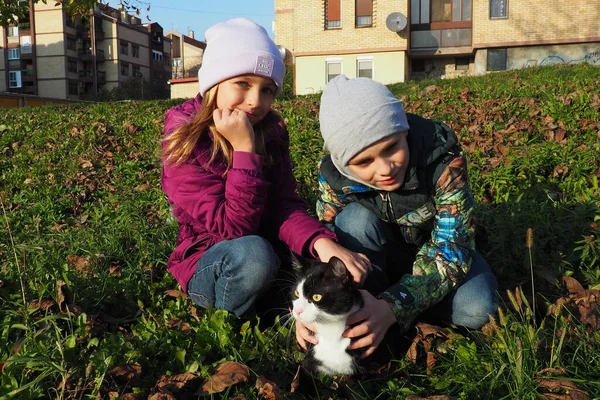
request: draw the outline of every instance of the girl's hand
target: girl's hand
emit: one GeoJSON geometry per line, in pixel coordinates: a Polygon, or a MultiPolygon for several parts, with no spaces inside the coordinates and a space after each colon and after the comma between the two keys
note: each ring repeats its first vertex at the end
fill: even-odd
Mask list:
{"type": "Polygon", "coordinates": [[[348,317],[347,324],[350,325],[358,324],[347,329],[343,334],[344,337],[352,338],[352,342],[348,347],[349,350],[367,347],[361,358],[366,358],[374,352],[381,342],[390,326],[396,322],[396,318],[390,306],[385,300],[376,298],[368,292],[364,290],[360,290],[364,301],[363,307],[348,317]]]}
{"type": "Polygon", "coordinates": [[[310,331],[317,333],[314,327],[303,324],[302,322],[296,319],[296,328],[295,332],[297,341],[302,348],[306,351],[307,349],[307,342],[309,342],[316,345],[318,342],[317,338],[310,331]]]}
{"type": "Polygon", "coordinates": [[[363,253],[356,253],[349,250],[338,244],[332,240],[327,238],[319,238],[314,244],[314,248],[322,262],[328,262],[331,257],[336,256],[343,262],[353,278],[354,282],[362,285],[366,279],[367,275],[373,268],[368,258],[363,253]]]}
{"type": "Polygon", "coordinates": [[[226,109],[215,109],[213,113],[213,119],[217,130],[231,145],[234,151],[255,152],[255,137],[253,128],[246,114],[242,111],[226,109]]]}

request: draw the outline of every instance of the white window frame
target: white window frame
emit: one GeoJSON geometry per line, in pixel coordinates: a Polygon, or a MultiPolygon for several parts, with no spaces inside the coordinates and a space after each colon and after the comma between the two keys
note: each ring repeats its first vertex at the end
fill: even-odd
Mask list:
{"type": "Polygon", "coordinates": [[[325,83],[326,84],[330,81],[329,76],[329,65],[334,64],[339,64],[340,66],[340,75],[343,74],[343,66],[342,59],[340,58],[326,58],[325,83]]]}
{"type": "Polygon", "coordinates": [[[372,56],[357,56],[356,67],[356,77],[359,77],[359,70],[360,72],[359,66],[361,62],[370,62],[371,66],[371,75],[372,75],[370,79],[375,79],[374,62],[374,57],[372,56]]]}
{"type": "Polygon", "coordinates": [[[19,30],[18,26],[9,26],[8,29],[7,36],[10,37],[18,37],[19,35],[19,30]]]}
{"type": "Polygon", "coordinates": [[[21,71],[9,71],[9,88],[22,88],[21,71]]]}
{"type": "Polygon", "coordinates": [[[20,49],[18,48],[9,48],[8,51],[8,60],[19,60],[20,58],[20,49]]]}

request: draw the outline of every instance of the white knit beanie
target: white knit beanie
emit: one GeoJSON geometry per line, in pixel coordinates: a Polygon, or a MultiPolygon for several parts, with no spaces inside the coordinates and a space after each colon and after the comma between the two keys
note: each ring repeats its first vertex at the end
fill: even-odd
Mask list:
{"type": "Polygon", "coordinates": [[[203,55],[202,65],[198,73],[200,93],[203,97],[210,88],[223,81],[239,75],[248,74],[254,74],[271,78],[277,86],[277,94],[281,91],[285,69],[278,48],[268,35],[264,28],[245,18],[237,18],[213,25],[204,33],[207,45],[203,55]]]}
{"type": "Polygon", "coordinates": [[[338,75],[328,83],[322,93],[320,107],[320,128],[325,148],[331,155],[332,161],[341,174],[349,178],[373,187],[367,183],[360,180],[352,174],[348,166],[349,161],[361,151],[384,138],[396,133],[409,130],[409,126],[404,108],[401,101],[390,92],[385,85],[368,78],[361,78],[349,79],[343,75],[338,75]]]}

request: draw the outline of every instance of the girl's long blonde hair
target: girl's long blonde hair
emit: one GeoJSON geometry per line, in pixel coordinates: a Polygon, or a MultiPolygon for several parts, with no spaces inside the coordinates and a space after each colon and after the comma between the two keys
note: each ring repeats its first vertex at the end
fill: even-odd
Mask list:
{"type": "MultiPolygon", "coordinates": [[[[220,153],[226,163],[226,172],[231,168],[233,160],[233,149],[230,144],[218,131],[215,126],[213,118],[213,112],[217,108],[216,101],[218,86],[217,84],[206,92],[201,102],[201,107],[192,120],[178,127],[169,135],[163,139],[162,157],[165,164],[172,166],[177,166],[189,160],[192,156],[194,149],[201,138],[212,133],[212,138],[211,155],[208,164],[211,165],[220,153]]],[[[254,126],[256,150],[257,154],[264,156],[267,165],[271,164],[271,159],[266,153],[263,123],[274,111],[271,110],[267,116],[260,122],[254,126]]]]}

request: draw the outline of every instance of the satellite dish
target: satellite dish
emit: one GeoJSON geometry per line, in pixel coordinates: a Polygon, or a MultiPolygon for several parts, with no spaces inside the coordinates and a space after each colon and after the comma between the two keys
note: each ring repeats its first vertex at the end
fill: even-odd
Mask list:
{"type": "Polygon", "coordinates": [[[386,19],[386,25],[388,29],[392,31],[397,33],[405,29],[407,25],[407,17],[399,12],[395,12],[388,15],[386,19]]]}
{"type": "Polygon", "coordinates": [[[284,46],[278,45],[277,44],[277,48],[281,57],[282,60],[284,60],[286,56],[286,48],[284,46]]]}

